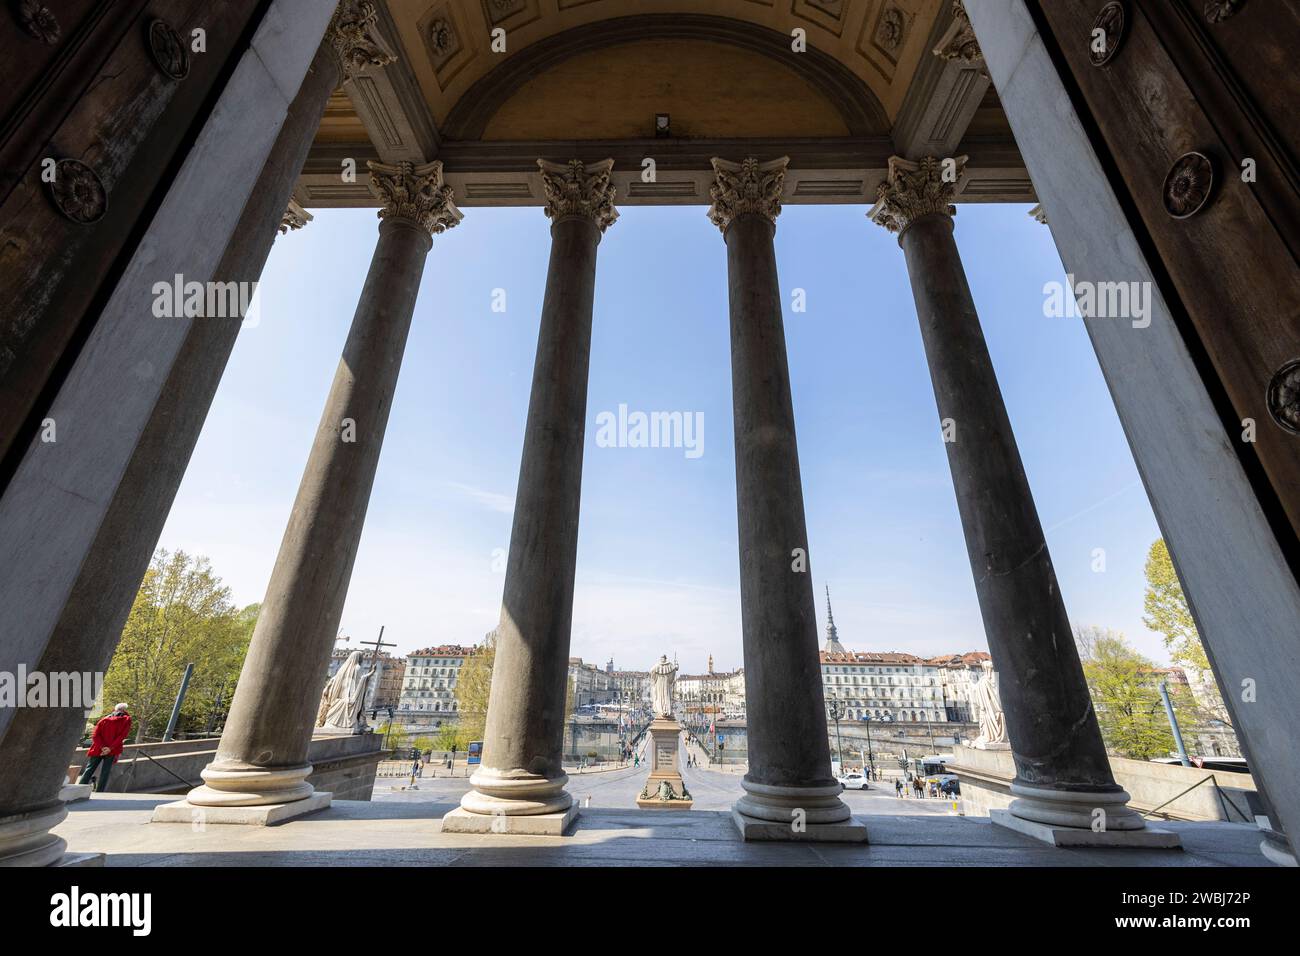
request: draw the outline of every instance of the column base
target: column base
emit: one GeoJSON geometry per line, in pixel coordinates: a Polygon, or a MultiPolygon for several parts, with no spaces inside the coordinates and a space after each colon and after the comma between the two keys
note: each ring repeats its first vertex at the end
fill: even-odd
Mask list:
{"type": "Polygon", "coordinates": [[[189,798],[155,807],[150,823],[190,823],[200,829],[209,824],[226,825],[269,826],[328,808],[333,800],[330,792],[313,792],[305,798],[284,803],[239,805],[210,805],[194,803],[189,798]]]}
{"type": "Polygon", "coordinates": [[[92,784],[69,783],[62,786],[59,793],[59,799],[65,803],[69,803],[89,799],[93,788],[92,784]]]}
{"type": "Polygon", "coordinates": [[[1121,830],[1111,829],[1094,831],[1090,828],[1048,824],[1028,820],[1015,816],[1010,809],[991,809],[988,814],[992,823],[1020,833],[1056,847],[1131,848],[1156,849],[1181,849],[1181,839],[1175,832],[1149,827],[1138,829],[1121,830]]]}
{"type": "Polygon", "coordinates": [[[305,781],[314,768],[309,764],[283,768],[238,767],[233,770],[213,762],[200,773],[206,785],[195,788],[185,797],[185,802],[206,808],[239,807],[287,804],[311,798],[315,788],[305,781]]]}
{"type": "Polygon", "coordinates": [[[1294,868],[1298,865],[1296,856],[1291,850],[1286,840],[1274,831],[1268,831],[1260,845],[1261,854],[1268,860],[1278,866],[1294,868]]]}
{"type": "Polygon", "coordinates": [[[1099,831],[1137,831],[1146,828],[1146,820],[1127,805],[1131,795],[1121,789],[1110,790],[1068,791],[1032,786],[1013,780],[1008,790],[1018,799],[1012,800],[1007,810],[1014,818],[1047,826],[1091,831],[1100,823],[1099,831]]]}
{"type": "Polygon", "coordinates": [[[580,814],[578,807],[572,805],[562,811],[549,813],[518,815],[510,815],[504,812],[485,814],[470,811],[461,806],[448,812],[442,819],[442,833],[485,833],[517,835],[563,836],[580,814]]]}
{"type": "Polygon", "coordinates": [[[746,792],[733,807],[733,818],[744,840],[836,842],[867,842],[867,828],[853,820],[851,810],[839,797],[843,787],[839,784],[804,787],[780,786],[757,783],[746,776],[741,783],[746,792]]]}
{"type": "Polygon", "coordinates": [[[732,818],[745,842],[767,841],[804,842],[832,842],[869,843],[866,827],[850,818],[846,821],[831,823],[809,823],[797,829],[792,823],[779,823],[750,817],[733,807],[732,818]]]}
{"type": "Polygon", "coordinates": [[[471,813],[488,816],[525,816],[563,813],[573,805],[572,797],[563,789],[570,778],[563,773],[556,777],[546,777],[519,769],[503,771],[481,766],[469,779],[473,789],[464,794],[460,802],[462,808],[471,813]]]}
{"type": "Polygon", "coordinates": [[[42,867],[57,864],[65,855],[67,842],[49,831],[64,820],[68,811],[61,801],[56,806],[0,817],[0,867],[42,867]]]}

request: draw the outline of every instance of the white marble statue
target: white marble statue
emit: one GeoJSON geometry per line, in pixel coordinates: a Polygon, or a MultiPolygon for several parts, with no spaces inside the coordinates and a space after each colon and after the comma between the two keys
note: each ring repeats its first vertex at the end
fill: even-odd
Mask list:
{"type": "Polygon", "coordinates": [[[650,670],[652,693],[653,714],[655,718],[672,716],[672,694],[673,686],[678,668],[673,664],[668,662],[666,655],[661,655],[661,661],[650,670]]]}
{"type": "Polygon", "coordinates": [[[331,733],[363,733],[367,729],[362,714],[371,680],[375,678],[376,670],[373,664],[369,670],[364,670],[362,651],[353,651],[335,674],[327,681],[322,695],[316,725],[331,733]]]}
{"type": "Polygon", "coordinates": [[[992,745],[1005,745],[1007,741],[1006,723],[1000,700],[1000,695],[996,673],[990,660],[984,660],[982,664],[983,676],[975,688],[975,695],[979,710],[980,736],[974,741],[973,746],[979,749],[985,749],[992,745]]]}

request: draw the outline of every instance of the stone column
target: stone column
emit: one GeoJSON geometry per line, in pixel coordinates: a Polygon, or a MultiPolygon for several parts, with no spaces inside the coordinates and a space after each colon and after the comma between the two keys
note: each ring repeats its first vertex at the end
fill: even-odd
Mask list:
{"type": "Polygon", "coordinates": [[[211,808],[206,821],[265,823],[328,806],[329,794],[316,794],[306,780],[312,769],[307,757],[328,660],[341,616],[431,236],[456,225],[462,217],[442,179],[441,163],[388,165],[371,162],[371,187],[381,199],[379,238],[267,590],[216,757],[202,773],[205,785],[192,790],[185,801],[157,809],[155,821],[188,820],[192,806],[211,808]],[[257,807],[220,814],[215,810],[257,807]]]}
{"type": "Polygon", "coordinates": [[[585,164],[577,160],[561,165],[539,160],[552,242],[514,515],[484,741],[483,763],[470,779],[474,788],[462,798],[460,807],[444,816],[443,831],[562,834],[576,815],[561,762],[577,541],[597,247],[605,229],[617,218],[610,176],[613,160],[585,164]]]}
{"type": "Polygon", "coordinates": [[[1176,834],[1144,828],[1144,819],[1126,805],[1129,797],[1114,781],[1044,536],[953,236],[954,192],[966,159],[907,161],[894,156],[870,218],[898,235],[904,250],[990,654],[1000,679],[1000,694],[1016,769],[1011,807],[991,813],[995,821],[1056,845],[1112,845],[1177,846],[1176,834]]]}
{"type": "MultiPolygon", "coordinates": [[[[28,456],[35,488],[20,492],[18,478],[0,503],[0,527],[8,527],[11,510],[24,525],[77,527],[75,537],[55,538],[9,529],[0,538],[15,550],[0,562],[0,593],[23,595],[0,603],[0,619],[7,611],[23,621],[21,627],[0,626],[23,640],[0,649],[0,671],[24,665],[29,672],[105,672],[178,487],[240,327],[242,316],[157,319],[148,310],[152,284],[162,275],[238,283],[257,281],[330,94],[345,77],[393,59],[373,32],[375,12],[356,0],[346,0],[315,24],[324,34],[313,57],[300,59],[303,80],[280,120],[273,143],[244,142],[229,156],[220,155],[229,135],[231,114],[247,115],[253,129],[272,128],[273,90],[252,95],[236,78],[231,81],[232,102],[214,111],[214,140],[203,140],[192,150],[179,184],[169,194],[170,227],[160,219],[149,230],[149,263],[125,275],[86,348],[96,349],[96,361],[79,366],[56,398],[52,414],[73,430],[71,442],[34,445],[28,456]],[[57,495],[43,472],[79,477],[69,492],[82,514],[57,495]],[[238,171],[261,160],[260,172],[242,191],[236,188],[238,171]],[[140,377],[140,365],[158,369],[158,376],[140,377]],[[224,253],[206,247],[224,238],[224,253]],[[34,574],[44,582],[38,593],[29,577],[34,574]],[[205,231],[194,233],[195,221],[205,222],[205,231]],[[250,115],[247,102],[260,104],[250,115]]],[[[0,709],[0,865],[41,865],[62,860],[66,843],[49,832],[67,813],[57,795],[87,718],[83,708],[0,709]]],[[[295,21],[298,36],[269,31],[246,54],[251,74],[265,76],[265,61],[290,69],[310,25],[295,21]]]]}
{"type": "Polygon", "coordinates": [[[739,163],[715,158],[710,219],[721,229],[727,249],[744,663],[746,672],[749,770],[741,782],[745,792],[732,813],[745,839],[865,840],[865,829],[851,822],[851,811],[839,798],[841,787],[831,774],[811,572],[779,287],[773,240],[788,157],[761,163],[750,157],[739,163]]]}

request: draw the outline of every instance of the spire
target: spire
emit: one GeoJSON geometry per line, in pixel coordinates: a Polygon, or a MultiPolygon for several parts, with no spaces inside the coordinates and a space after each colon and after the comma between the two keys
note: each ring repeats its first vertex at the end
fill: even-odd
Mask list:
{"type": "Polygon", "coordinates": [[[847,653],[838,640],[838,631],[834,622],[828,585],[826,585],[827,607],[826,644],[825,653],[840,654],[847,653]]]}

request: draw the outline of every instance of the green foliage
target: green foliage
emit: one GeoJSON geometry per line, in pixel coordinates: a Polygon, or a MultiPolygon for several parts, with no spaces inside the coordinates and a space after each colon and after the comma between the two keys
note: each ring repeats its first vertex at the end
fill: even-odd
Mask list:
{"type": "Polygon", "coordinates": [[[1101,628],[1080,629],[1076,636],[1085,676],[1105,743],[1109,749],[1120,756],[1141,760],[1168,755],[1175,746],[1158,688],[1161,678],[1152,662],[1130,646],[1122,634],[1101,628]]]}
{"type": "Polygon", "coordinates": [[[1147,585],[1144,600],[1144,625],[1161,634],[1173,662],[1184,667],[1196,689],[1195,695],[1183,688],[1178,697],[1178,712],[1185,715],[1187,723],[1193,726],[1219,724],[1230,728],[1233,724],[1221,696],[1166,544],[1162,539],[1157,539],[1150,548],[1145,566],[1147,585]]]}
{"type": "Polygon", "coordinates": [[[230,591],[213,572],[207,559],[159,549],[144,576],[104,681],[104,711],[120,700],[130,704],[136,741],[162,736],[187,663],[194,663],[194,671],[177,727],[178,732],[202,732],[228,708],[261,605],[251,605],[239,611],[230,603],[230,591]]]}
{"type": "Polygon", "coordinates": [[[487,636],[483,645],[466,659],[460,670],[454,691],[457,704],[458,728],[462,736],[461,745],[483,739],[485,729],[495,654],[495,631],[487,636]]]}

